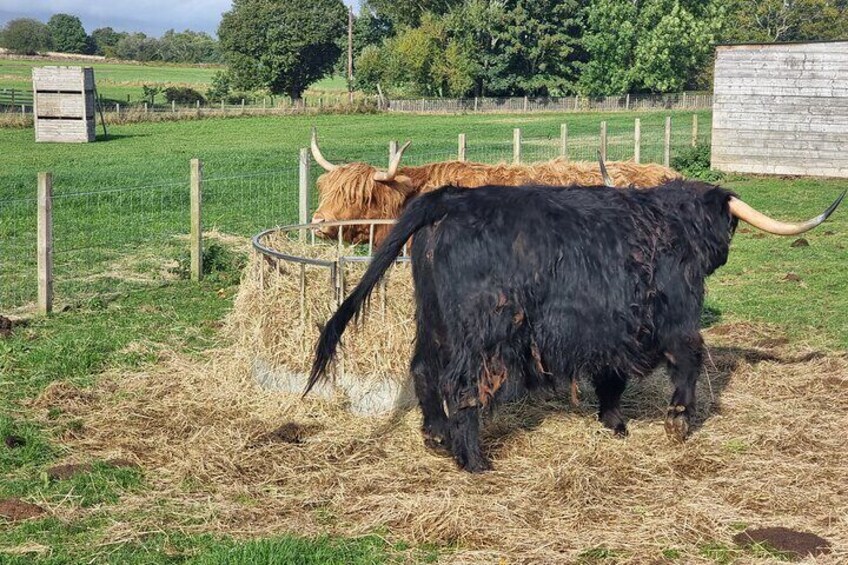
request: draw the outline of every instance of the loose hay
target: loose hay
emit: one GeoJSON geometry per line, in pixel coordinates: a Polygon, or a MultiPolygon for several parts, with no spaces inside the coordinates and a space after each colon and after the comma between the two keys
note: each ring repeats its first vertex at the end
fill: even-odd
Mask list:
{"type": "MultiPolygon", "coordinates": [[[[722,325],[708,332],[707,374],[699,384],[700,409],[695,434],[683,446],[667,441],[662,420],[669,396],[667,378],[661,373],[629,387],[622,406],[632,432],[626,440],[614,438],[596,420],[594,398],[587,389],[579,408],[552,396],[523,400],[486,419],[483,446],[491,453],[496,471],[479,476],[458,471],[451,460],[424,449],[417,410],[371,420],[350,415],[341,399],[330,402],[262,391],[253,380],[250,366],[257,351],[297,371],[307,371],[318,326],[332,312],[332,294],[322,272],[306,273],[313,297],[302,320],[299,315],[299,271],[253,258],[229,324],[235,339],[203,363],[168,354],[146,372],[105,375],[95,388],[82,391],[57,383],[33,404],[50,426],[79,419],[83,432],[64,438],[76,458],[126,458],[141,464],[151,489],[125,496],[121,506],[126,512],[105,535],[112,539],[133,539],[166,528],[254,537],[280,534],[353,536],[377,532],[391,540],[457,547],[443,559],[452,562],[549,563],[575,561],[603,547],[615,555],[615,562],[642,563],[662,560],[664,549],[679,552],[687,563],[711,562],[709,548],[720,545],[745,562],[769,562],[769,557],[735,548],[733,537],[741,527],[785,527],[816,534],[832,543],[832,553],[817,560],[842,564],[848,560],[848,405],[840,400],[848,390],[848,355],[799,352],[768,327],[722,325]],[[50,407],[63,411],[59,421],[47,420],[50,407]]],[[[368,323],[345,341],[345,369],[372,379],[386,373],[405,379],[413,329],[393,320],[411,319],[409,275],[402,266],[395,268],[388,285],[387,322],[380,315],[379,295],[372,300],[368,323]]]]}

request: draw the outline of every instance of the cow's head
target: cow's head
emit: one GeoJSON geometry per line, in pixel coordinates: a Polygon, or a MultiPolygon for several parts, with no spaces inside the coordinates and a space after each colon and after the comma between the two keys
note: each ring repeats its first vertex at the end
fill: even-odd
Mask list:
{"type": "MultiPolygon", "coordinates": [[[[338,165],[329,162],[322,154],[318,145],[317,134],[314,127],[312,131],[311,148],[313,158],[326,172],[316,180],[319,194],[319,205],[312,219],[313,223],[347,220],[368,219],[392,219],[398,217],[406,200],[417,193],[417,187],[409,176],[403,174],[400,165],[403,153],[411,142],[405,143],[393,157],[387,171],[381,171],[368,164],[360,162],[338,165]]],[[[369,241],[369,225],[344,226],[344,238],[349,241],[360,242],[369,241]]],[[[338,227],[326,226],[316,229],[320,236],[330,238],[337,237],[338,227]]],[[[380,242],[391,226],[375,226],[375,241],[380,242]]]]}

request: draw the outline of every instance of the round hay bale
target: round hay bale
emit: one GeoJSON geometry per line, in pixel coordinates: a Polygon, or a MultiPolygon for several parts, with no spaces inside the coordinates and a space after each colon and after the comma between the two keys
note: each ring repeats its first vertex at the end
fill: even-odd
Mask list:
{"type": "MultiPolygon", "coordinates": [[[[345,297],[358,282],[367,267],[370,257],[368,245],[355,246],[313,239],[307,231],[292,226],[266,231],[254,238],[254,248],[235,301],[231,324],[251,361],[253,376],[262,388],[296,394],[304,390],[320,329],[336,310],[340,297],[345,297]]],[[[411,269],[408,258],[401,258],[375,291],[363,319],[348,329],[338,361],[334,368],[334,384],[316,386],[311,394],[344,402],[352,413],[364,415],[377,415],[414,406],[415,397],[408,373],[409,360],[414,336],[414,305],[411,269]]]]}

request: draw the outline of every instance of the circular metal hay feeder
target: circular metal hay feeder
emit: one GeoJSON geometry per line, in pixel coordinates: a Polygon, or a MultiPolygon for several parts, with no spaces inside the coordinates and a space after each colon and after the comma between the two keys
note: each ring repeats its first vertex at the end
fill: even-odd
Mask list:
{"type": "MultiPolygon", "coordinates": [[[[253,253],[234,307],[235,325],[251,358],[253,376],[263,389],[299,394],[304,390],[320,328],[333,313],[349,291],[357,284],[372,257],[374,226],[392,224],[395,220],[350,220],[320,223],[322,227],[338,228],[338,237],[332,241],[315,238],[316,224],[299,224],[268,229],[253,237],[253,253]],[[344,241],[345,227],[367,225],[371,236],[367,244],[352,245],[344,241]]],[[[351,412],[364,415],[377,415],[413,406],[416,399],[407,373],[414,335],[414,301],[409,258],[405,247],[404,252],[375,291],[361,321],[347,330],[331,384],[316,386],[311,394],[344,402],[351,412]]]]}

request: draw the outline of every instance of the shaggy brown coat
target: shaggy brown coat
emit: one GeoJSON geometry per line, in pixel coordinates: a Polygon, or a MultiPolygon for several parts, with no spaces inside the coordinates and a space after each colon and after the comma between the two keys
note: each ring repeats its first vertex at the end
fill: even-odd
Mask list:
{"type": "MultiPolygon", "coordinates": [[[[599,186],[604,183],[597,163],[571,161],[560,158],[549,161],[530,164],[500,164],[494,165],[457,161],[440,162],[419,166],[401,167],[392,181],[378,181],[373,178],[378,169],[361,162],[343,165],[320,176],[316,182],[321,200],[312,221],[329,221],[363,219],[392,219],[398,217],[406,204],[412,197],[449,184],[465,188],[475,188],[490,184],[514,186],[533,184],[561,186],[566,185],[599,186]]],[[[664,166],[653,164],[638,164],[627,161],[607,163],[608,172],[616,187],[642,187],[656,186],[681,177],[678,173],[664,166]]],[[[357,243],[368,242],[369,226],[345,226],[343,234],[345,241],[357,243]]],[[[389,231],[390,226],[375,226],[374,244],[379,244],[389,231]]],[[[320,236],[333,238],[337,237],[336,228],[328,226],[320,229],[320,236]]]]}

